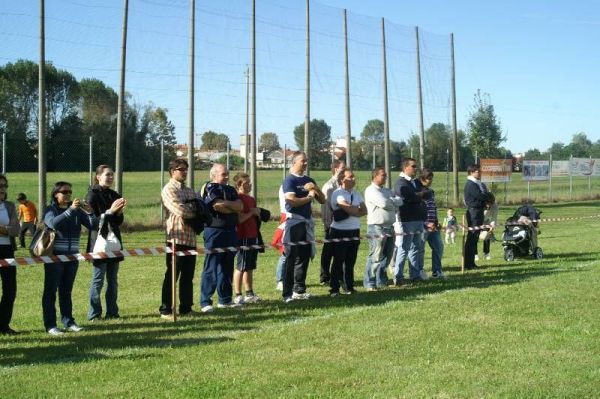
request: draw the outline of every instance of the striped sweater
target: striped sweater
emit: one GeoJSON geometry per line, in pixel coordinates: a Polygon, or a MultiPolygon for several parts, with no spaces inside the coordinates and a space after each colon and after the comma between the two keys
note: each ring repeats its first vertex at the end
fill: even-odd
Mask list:
{"type": "Polygon", "coordinates": [[[98,222],[94,214],[87,214],[81,209],[73,209],[69,207],[65,209],[59,207],[54,203],[47,207],[44,216],[44,222],[48,227],[53,229],[57,232],[54,247],[54,255],[75,254],[80,252],[80,245],[81,227],[82,225],[89,229],[93,228],[97,229],[98,222]]]}

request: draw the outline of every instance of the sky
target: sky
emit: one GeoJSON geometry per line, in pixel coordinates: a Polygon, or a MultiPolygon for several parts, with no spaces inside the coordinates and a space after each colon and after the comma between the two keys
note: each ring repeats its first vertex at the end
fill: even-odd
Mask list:
{"type": "MultiPolygon", "coordinates": [[[[311,118],[324,119],[332,128],[332,137],[345,135],[342,8],[348,10],[351,123],[352,135],[358,137],[368,119],[383,119],[381,17],[385,17],[391,139],[399,141],[418,131],[416,75],[415,25],[420,29],[425,128],[435,122],[450,123],[450,67],[449,34],[453,32],[455,43],[457,111],[458,127],[465,130],[477,90],[488,94],[507,139],[504,145],[515,154],[533,148],[545,150],[554,142],[569,143],[574,133],[585,132],[592,141],[600,140],[599,97],[598,52],[591,51],[600,41],[600,3],[592,1],[448,1],[323,0],[311,2],[311,118]]],[[[232,147],[237,147],[246,125],[246,68],[250,61],[250,0],[198,0],[196,7],[196,60],[194,131],[197,144],[203,131],[212,130],[230,135],[232,147]]],[[[167,109],[180,143],[188,142],[189,122],[189,0],[130,0],[126,86],[131,102],[141,106],[150,102],[167,109]]],[[[256,0],[257,133],[277,132],[281,144],[294,147],[293,128],[304,121],[305,71],[305,0],[256,0]]],[[[118,90],[123,2],[119,0],[46,0],[46,60],[79,78],[97,78],[118,90]]],[[[0,65],[22,59],[38,60],[39,4],[36,0],[0,0],[0,65]]]]}

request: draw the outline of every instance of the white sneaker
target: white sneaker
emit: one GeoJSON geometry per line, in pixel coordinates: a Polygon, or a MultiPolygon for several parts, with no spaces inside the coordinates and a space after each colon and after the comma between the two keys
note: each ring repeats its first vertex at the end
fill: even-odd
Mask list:
{"type": "Polygon", "coordinates": [[[490,254],[485,254],[484,257],[485,260],[490,260],[492,259],[490,254]]]}
{"type": "Polygon", "coordinates": [[[47,331],[49,335],[57,336],[64,335],[64,332],[57,328],[58,327],[53,327],[47,331]]]}
{"type": "Polygon", "coordinates": [[[67,331],[74,332],[79,332],[83,330],[83,328],[74,323],[72,324],[66,328],[67,331]]]}
{"type": "Polygon", "coordinates": [[[429,278],[429,277],[425,271],[423,270],[422,269],[419,273],[419,277],[418,278],[423,281],[427,281],[429,278]]]}
{"type": "Polygon", "coordinates": [[[243,305],[239,303],[236,303],[232,301],[232,302],[225,304],[217,303],[217,308],[222,308],[220,309],[227,308],[235,308],[240,307],[243,305]]]}
{"type": "Polygon", "coordinates": [[[212,305],[207,305],[201,308],[201,312],[206,313],[210,313],[214,311],[214,309],[212,305]]]}
{"type": "Polygon", "coordinates": [[[480,260],[478,255],[476,254],[474,258],[475,261],[479,261],[480,260]]]}
{"type": "Polygon", "coordinates": [[[236,295],[233,301],[233,303],[239,305],[243,305],[245,302],[244,297],[241,295],[236,295]]]}
{"type": "Polygon", "coordinates": [[[311,296],[308,292],[300,293],[296,293],[295,291],[292,295],[292,299],[297,300],[307,300],[311,298],[311,296]]]}
{"type": "Polygon", "coordinates": [[[283,291],[283,283],[284,282],[280,281],[278,282],[277,283],[276,290],[279,291],[283,291]]]}
{"type": "Polygon", "coordinates": [[[293,297],[289,296],[291,297],[285,297],[283,298],[283,302],[287,304],[288,303],[294,302],[292,301],[294,300],[293,297]]]}
{"type": "Polygon", "coordinates": [[[244,298],[244,302],[247,303],[257,303],[261,301],[261,298],[257,295],[253,294],[255,295],[246,295],[244,298]]]}

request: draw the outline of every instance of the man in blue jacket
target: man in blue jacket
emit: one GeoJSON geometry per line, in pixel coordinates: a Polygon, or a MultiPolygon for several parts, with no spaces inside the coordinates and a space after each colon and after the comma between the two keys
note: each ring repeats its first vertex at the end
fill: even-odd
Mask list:
{"type": "MultiPolygon", "coordinates": [[[[483,225],[484,219],[484,212],[488,195],[487,187],[481,181],[481,171],[479,165],[474,164],[469,166],[467,170],[468,174],[467,181],[464,188],[464,202],[467,208],[467,224],[469,228],[483,225]]],[[[477,245],[479,238],[480,230],[469,230],[467,236],[464,251],[464,269],[473,269],[477,267],[475,263],[475,254],[477,250],[477,245]]]]}
{"type": "Polygon", "coordinates": [[[394,268],[394,281],[397,286],[403,284],[404,278],[404,264],[407,257],[410,263],[409,276],[412,281],[426,281],[428,277],[423,268],[424,236],[424,224],[426,217],[426,210],[422,199],[430,195],[430,190],[424,189],[417,176],[417,164],[415,158],[404,158],[403,163],[403,170],[395,183],[394,194],[402,199],[403,204],[398,209],[397,218],[400,224],[399,237],[397,244],[396,262],[394,268]]]}

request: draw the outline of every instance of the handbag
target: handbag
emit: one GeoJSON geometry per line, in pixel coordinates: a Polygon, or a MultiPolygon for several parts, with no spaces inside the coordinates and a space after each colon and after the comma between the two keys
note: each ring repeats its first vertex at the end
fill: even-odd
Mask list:
{"type": "Polygon", "coordinates": [[[93,253],[105,252],[109,252],[120,251],[122,247],[120,242],[118,238],[114,233],[109,223],[107,223],[108,231],[106,238],[103,237],[101,233],[100,233],[105,222],[105,214],[102,214],[100,221],[97,235],[96,240],[93,247],[93,253]]]}
{"type": "Polygon", "coordinates": [[[56,236],[56,232],[44,224],[43,226],[39,226],[34,235],[30,244],[29,249],[31,256],[48,256],[53,254],[54,245],[56,236]]]}

